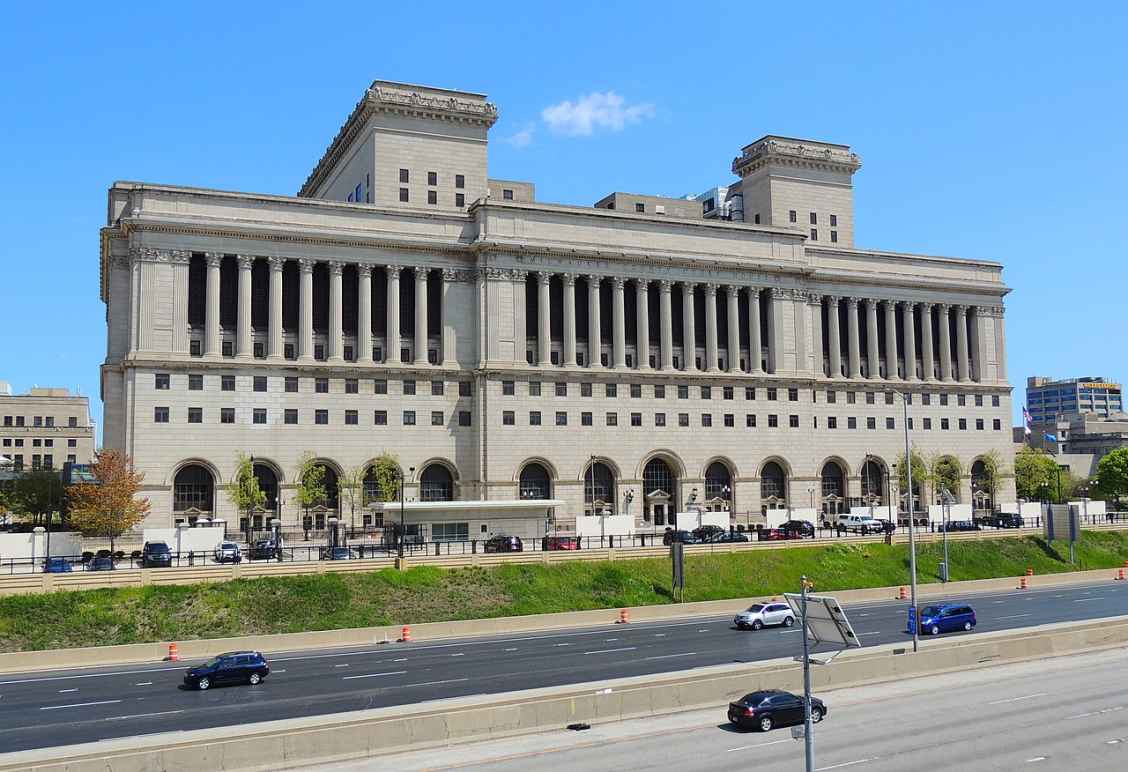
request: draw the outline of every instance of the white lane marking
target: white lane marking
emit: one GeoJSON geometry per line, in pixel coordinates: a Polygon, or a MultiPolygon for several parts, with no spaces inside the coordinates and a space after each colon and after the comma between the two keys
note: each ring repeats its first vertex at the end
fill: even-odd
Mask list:
{"type": "Polygon", "coordinates": [[[1034,757],[1026,760],[1025,763],[1035,763],[1047,760],[1047,756],[1037,756],[1039,757],[1034,757]]]}
{"type": "Polygon", "coordinates": [[[513,648],[507,648],[503,651],[510,652],[519,650],[515,647],[511,647],[513,648]]]}
{"type": "Polygon", "coordinates": [[[391,661],[396,662],[402,662],[407,661],[407,658],[398,658],[391,661]]]}
{"type": "Polygon", "coordinates": [[[41,710],[51,710],[71,708],[93,706],[99,705],[120,703],[123,700],[117,699],[113,700],[110,700],[73,704],[54,706],[45,706],[38,708],[41,710]]]}
{"type": "Polygon", "coordinates": [[[1103,596],[1097,596],[1095,597],[1091,597],[1075,599],[1071,602],[1083,602],[1103,599],[1103,596]]]}
{"type": "Polygon", "coordinates": [[[788,630],[783,630],[779,631],[781,635],[782,634],[785,634],[801,632],[801,630],[797,629],[786,629],[788,630]]]}
{"type": "Polygon", "coordinates": [[[1024,614],[1020,614],[1010,615],[998,617],[999,620],[1010,619],[1025,617],[1031,616],[1031,613],[1026,613],[1024,614]]]}
{"type": "Polygon", "coordinates": [[[617,638],[607,638],[606,637],[605,642],[614,642],[620,640],[617,638]]]}
{"type": "Polygon", "coordinates": [[[390,672],[375,673],[342,677],[342,680],[352,680],[357,679],[405,674],[408,671],[388,671],[390,672]]]}
{"type": "Polygon", "coordinates": [[[816,768],[815,772],[823,772],[826,770],[836,769],[853,766],[876,760],[880,757],[871,757],[852,761],[818,768],[816,768]]]}
{"type": "Polygon", "coordinates": [[[435,685],[463,682],[468,681],[468,678],[461,678],[457,679],[452,679],[433,681],[402,685],[398,685],[388,688],[394,688],[399,689],[435,685]]]}
{"type": "Polygon", "coordinates": [[[1068,717],[1066,720],[1072,720],[1110,713],[1119,711],[1124,709],[1123,706],[1114,706],[1116,707],[1105,708],[1100,710],[1083,713],[1068,717]]]}
{"type": "Polygon", "coordinates": [[[666,634],[664,633],[658,633],[653,636],[655,637],[666,637],[666,634]]]}
{"type": "Polygon", "coordinates": [[[76,692],[79,690],[76,688],[69,688],[71,689],[66,689],[58,690],[58,693],[67,693],[76,692]]]}
{"type": "Polygon", "coordinates": [[[1120,744],[1124,740],[1115,738],[1105,741],[1105,745],[1113,745],[1120,744]]]}
{"type": "Polygon", "coordinates": [[[461,653],[454,653],[449,656],[453,657],[460,657],[465,656],[465,653],[459,652],[461,653]]]}
{"type": "Polygon", "coordinates": [[[274,674],[283,673],[287,672],[286,669],[277,669],[272,671],[274,674]]]}
{"type": "Polygon", "coordinates": [[[103,720],[109,721],[133,719],[160,716],[176,714],[184,712],[184,710],[174,710],[158,712],[109,717],[103,720]]]}
{"type": "Polygon", "coordinates": [[[871,615],[868,613],[865,613],[856,615],[858,617],[865,617],[871,615]]]}
{"type": "Polygon", "coordinates": [[[859,636],[868,636],[879,635],[884,634],[880,631],[876,631],[872,632],[868,632],[858,633],[859,636]]]}
{"type": "Polygon", "coordinates": [[[793,742],[790,740],[776,740],[752,745],[742,746],[735,748],[727,749],[727,752],[736,752],[756,748],[779,744],[790,742],[793,742]]]}
{"type": "Polygon", "coordinates": [[[557,643],[559,644],[554,644],[554,647],[564,647],[574,645],[571,643],[557,643]]]}
{"type": "Polygon", "coordinates": [[[337,668],[345,668],[349,667],[349,666],[348,662],[344,664],[338,664],[333,667],[337,668]]]}
{"type": "Polygon", "coordinates": [[[1052,597],[1059,598],[1065,597],[1064,594],[1056,594],[1052,597]]]}
{"type": "Polygon", "coordinates": [[[618,648],[588,651],[582,653],[588,655],[593,654],[612,653],[629,651],[633,651],[637,649],[637,647],[624,647],[618,648]]]}
{"type": "Polygon", "coordinates": [[[1009,703],[1045,696],[1049,693],[1043,692],[1033,694],[993,701],[988,703],[990,705],[995,705],[1009,703]]]}
{"type": "Polygon", "coordinates": [[[1001,604],[1006,603],[1006,601],[1000,600],[996,600],[998,601],[993,601],[993,604],[1001,604]]]}
{"type": "Polygon", "coordinates": [[[184,670],[183,666],[155,668],[141,670],[117,671],[113,672],[56,676],[51,676],[40,678],[34,678],[4,681],[0,681],[0,686],[30,683],[46,682],[120,675],[143,674],[166,671],[179,670],[184,670]]]}
{"type": "Polygon", "coordinates": [[[136,686],[142,686],[153,685],[153,681],[147,681],[145,682],[139,682],[134,685],[136,686]]]}
{"type": "Polygon", "coordinates": [[[709,631],[707,628],[705,629],[698,629],[697,632],[700,633],[705,633],[709,631]]]}
{"type": "Polygon", "coordinates": [[[690,656],[696,655],[696,652],[688,652],[684,653],[647,657],[646,660],[657,660],[671,658],[690,656]]]}

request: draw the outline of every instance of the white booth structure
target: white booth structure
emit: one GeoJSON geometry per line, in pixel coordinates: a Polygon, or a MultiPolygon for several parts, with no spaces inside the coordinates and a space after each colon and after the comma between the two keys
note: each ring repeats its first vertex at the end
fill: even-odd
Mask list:
{"type": "Polygon", "coordinates": [[[402,522],[406,540],[419,542],[442,542],[483,541],[497,535],[515,536],[527,541],[553,535],[555,531],[555,511],[565,506],[565,501],[558,499],[523,499],[509,500],[436,501],[430,502],[409,501],[402,503],[388,502],[376,506],[382,510],[385,531],[402,522]]]}

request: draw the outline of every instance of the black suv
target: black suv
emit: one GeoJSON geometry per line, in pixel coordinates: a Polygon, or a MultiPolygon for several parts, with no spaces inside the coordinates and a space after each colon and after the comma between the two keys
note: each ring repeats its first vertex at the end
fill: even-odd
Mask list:
{"type": "Polygon", "coordinates": [[[495,535],[486,541],[484,545],[484,552],[489,553],[516,552],[523,552],[523,544],[521,539],[515,536],[495,535]]]}
{"type": "Polygon", "coordinates": [[[278,550],[275,546],[274,541],[270,539],[256,540],[248,551],[249,558],[253,560],[266,560],[275,559],[278,554],[278,550]]]}
{"type": "Polygon", "coordinates": [[[184,684],[190,688],[205,690],[214,685],[241,683],[256,685],[270,673],[268,664],[261,652],[251,651],[225,653],[218,655],[203,665],[189,668],[184,676],[184,684]]]}
{"type": "Polygon", "coordinates": [[[170,567],[172,564],[172,554],[170,549],[166,543],[162,541],[156,541],[152,542],[146,542],[143,547],[141,555],[141,563],[142,567],[170,567]]]}
{"type": "Polygon", "coordinates": [[[788,520],[779,526],[779,530],[784,531],[790,534],[797,534],[801,538],[814,538],[816,534],[816,530],[814,525],[808,521],[802,520],[788,520]]]}
{"type": "Polygon", "coordinates": [[[1024,525],[1024,520],[1020,515],[1013,513],[995,513],[984,517],[978,518],[979,525],[993,526],[997,528],[1022,528],[1024,525]]]}
{"type": "Polygon", "coordinates": [[[696,538],[698,542],[706,542],[714,540],[719,536],[727,532],[727,529],[717,525],[708,524],[700,526],[692,531],[692,535],[696,538]]]}

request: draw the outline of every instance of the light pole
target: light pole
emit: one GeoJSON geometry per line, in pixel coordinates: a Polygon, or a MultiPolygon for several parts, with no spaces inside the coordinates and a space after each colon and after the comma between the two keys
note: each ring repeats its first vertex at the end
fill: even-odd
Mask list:
{"type": "Polygon", "coordinates": [[[911,454],[908,424],[908,400],[905,394],[895,389],[889,389],[893,393],[901,397],[903,405],[903,418],[905,449],[905,469],[907,478],[906,493],[906,502],[908,517],[910,560],[910,568],[911,604],[913,627],[913,652],[917,653],[919,646],[919,620],[917,616],[917,579],[915,545],[915,524],[913,503],[913,488],[911,454]]]}
{"type": "Polygon", "coordinates": [[[944,552],[944,568],[942,580],[946,583],[949,581],[950,573],[950,568],[948,548],[948,532],[950,525],[950,505],[955,501],[954,497],[946,487],[941,489],[941,496],[944,509],[943,554],[944,552]]]}

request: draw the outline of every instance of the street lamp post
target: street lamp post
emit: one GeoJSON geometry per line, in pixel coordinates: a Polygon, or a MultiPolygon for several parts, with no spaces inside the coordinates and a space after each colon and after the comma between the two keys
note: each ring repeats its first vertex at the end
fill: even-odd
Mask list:
{"type": "Polygon", "coordinates": [[[944,511],[943,554],[944,552],[944,569],[943,582],[948,583],[950,575],[950,568],[948,546],[948,533],[950,521],[950,505],[956,499],[947,488],[942,488],[941,495],[944,511]]]}
{"type": "Polygon", "coordinates": [[[915,524],[913,503],[913,487],[911,453],[908,424],[908,403],[907,396],[903,393],[894,389],[889,390],[900,397],[903,404],[903,418],[905,449],[905,460],[907,480],[906,491],[906,502],[908,517],[910,560],[910,569],[911,603],[913,626],[913,652],[917,652],[919,648],[919,621],[917,617],[917,578],[915,544],[915,524]]]}

